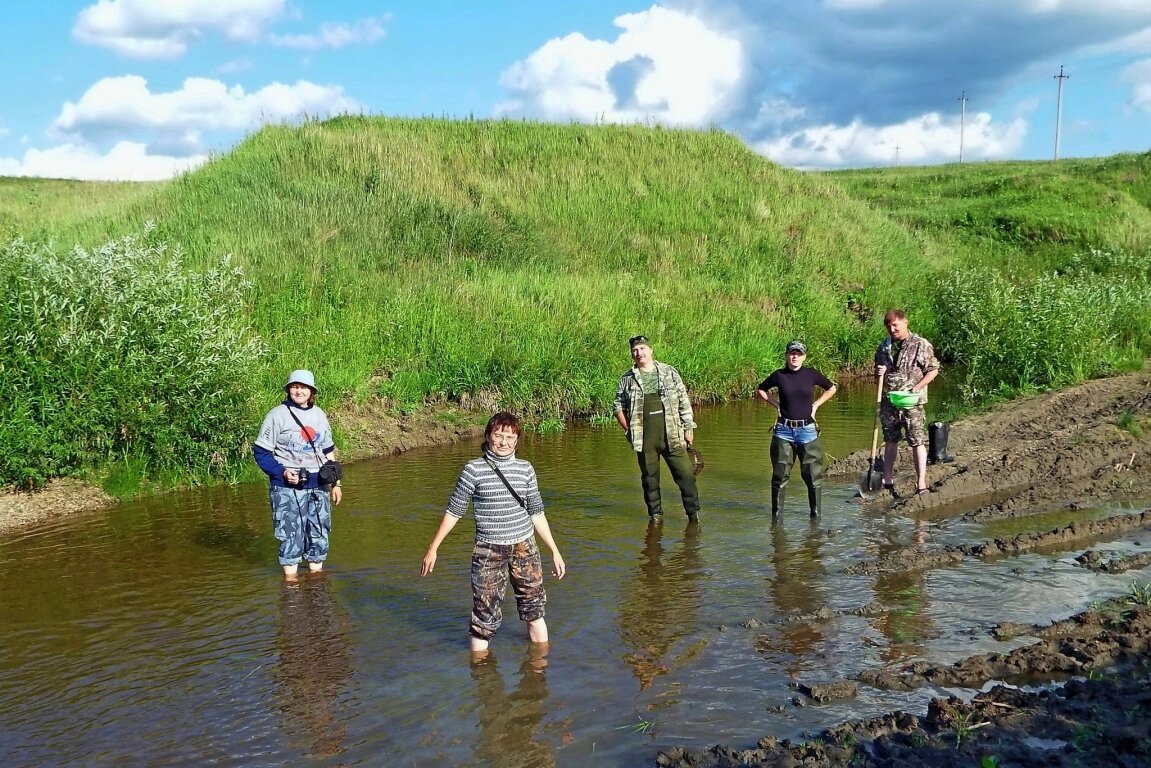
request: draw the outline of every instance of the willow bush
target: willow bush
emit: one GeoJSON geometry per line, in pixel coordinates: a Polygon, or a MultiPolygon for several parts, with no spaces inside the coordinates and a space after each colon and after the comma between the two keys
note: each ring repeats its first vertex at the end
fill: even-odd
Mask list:
{"type": "Polygon", "coordinates": [[[50,243],[13,240],[0,250],[0,284],[3,288],[0,320],[10,332],[0,355],[0,374],[7,391],[0,420],[0,440],[7,448],[0,459],[0,483],[34,488],[49,478],[75,474],[127,460],[145,475],[159,473],[191,478],[215,474],[235,463],[244,449],[252,407],[251,370],[263,354],[262,345],[245,323],[248,285],[240,271],[223,258],[215,268],[196,271],[185,266],[181,252],[156,239],[154,230],[147,227],[142,235],[121,237],[93,250],[78,247],[61,253],[50,243]]]}
{"type": "Polygon", "coordinates": [[[1138,368],[1151,353],[1151,252],[1136,256],[1122,251],[1091,249],[1070,259],[1065,269],[1018,281],[991,267],[976,267],[951,271],[936,284],[936,314],[941,329],[938,345],[965,368],[965,379],[961,385],[967,399],[976,403],[988,397],[1075,384],[1090,378],[1138,368]]]}

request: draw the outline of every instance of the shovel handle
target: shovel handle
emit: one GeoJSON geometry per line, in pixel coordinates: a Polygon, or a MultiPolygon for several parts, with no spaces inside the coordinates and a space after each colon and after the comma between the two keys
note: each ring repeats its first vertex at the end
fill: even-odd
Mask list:
{"type": "Polygon", "coordinates": [[[885,371],[879,375],[878,380],[876,403],[871,454],[868,468],[869,476],[874,466],[877,451],[879,428],[879,413],[882,400],[883,384],[885,375],[885,371]]]}

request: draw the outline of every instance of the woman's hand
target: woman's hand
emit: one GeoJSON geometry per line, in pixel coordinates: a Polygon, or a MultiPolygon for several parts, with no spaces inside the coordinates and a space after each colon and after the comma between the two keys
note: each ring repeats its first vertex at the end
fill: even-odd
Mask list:
{"type": "Polygon", "coordinates": [[[558,551],[553,551],[553,573],[558,579],[562,579],[566,573],[566,565],[564,560],[558,551]]]}
{"type": "Polygon", "coordinates": [[[429,549],[424,556],[421,566],[421,576],[426,576],[433,572],[438,555],[437,550],[429,549]]]}

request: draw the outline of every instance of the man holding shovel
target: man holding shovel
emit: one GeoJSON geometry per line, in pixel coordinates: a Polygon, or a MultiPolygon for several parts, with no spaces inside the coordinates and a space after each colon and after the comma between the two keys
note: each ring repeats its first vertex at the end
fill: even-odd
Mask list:
{"type": "Polygon", "coordinates": [[[893,467],[898,451],[898,443],[902,433],[906,434],[907,442],[912,451],[916,476],[916,494],[927,493],[926,470],[928,449],[924,405],[927,401],[927,386],[937,377],[940,366],[930,342],[909,331],[906,314],[901,309],[892,309],[885,314],[884,323],[889,335],[878,348],[875,355],[876,372],[880,379],[880,388],[884,395],[879,407],[879,415],[884,441],[884,458],[882,474],[883,488],[894,489],[893,467]],[[902,402],[915,401],[900,408],[891,402],[891,392],[912,394],[902,402]]]}

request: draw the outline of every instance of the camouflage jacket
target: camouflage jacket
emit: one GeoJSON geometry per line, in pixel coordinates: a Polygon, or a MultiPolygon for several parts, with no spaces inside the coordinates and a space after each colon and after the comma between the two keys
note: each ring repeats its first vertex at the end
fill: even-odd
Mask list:
{"type": "MultiPolygon", "coordinates": [[[[887,367],[883,388],[884,392],[908,390],[920,381],[929,371],[938,371],[940,366],[930,342],[911,332],[906,340],[902,341],[898,354],[894,354],[892,337],[887,337],[877,350],[875,356],[875,364],[887,367]]],[[[926,403],[928,399],[926,387],[922,391],[921,403],[926,403]]]]}
{"type": "MultiPolygon", "coordinates": [[[[683,450],[686,446],[684,431],[696,429],[693,412],[687,390],[678,371],[672,366],[655,362],[659,382],[658,391],[664,407],[667,443],[670,451],[683,450]]],[[[625,412],[629,427],[627,435],[634,450],[638,452],[643,450],[643,411],[644,393],[637,371],[633,366],[620,379],[614,403],[614,413],[625,412]]]]}

